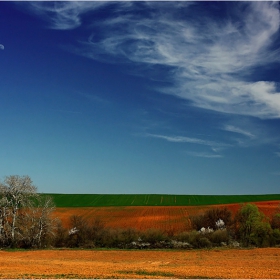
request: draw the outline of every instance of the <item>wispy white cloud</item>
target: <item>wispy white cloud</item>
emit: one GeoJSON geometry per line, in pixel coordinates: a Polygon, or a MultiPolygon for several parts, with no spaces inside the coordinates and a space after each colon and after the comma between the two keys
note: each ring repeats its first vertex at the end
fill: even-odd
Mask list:
{"type": "Polygon", "coordinates": [[[272,172],[271,174],[275,176],[280,176],[280,171],[278,172],[272,172]]]}
{"type": "Polygon", "coordinates": [[[170,136],[166,135],[154,134],[146,133],[145,135],[146,137],[150,137],[162,139],[173,143],[186,143],[190,144],[206,146],[210,147],[213,152],[212,153],[206,152],[199,152],[191,151],[185,152],[188,154],[192,156],[206,158],[222,158],[223,156],[219,154],[220,151],[225,149],[226,148],[230,147],[230,145],[228,144],[212,141],[196,138],[181,136],[170,136]]]}
{"type": "Polygon", "coordinates": [[[210,158],[223,158],[223,156],[218,154],[203,153],[195,152],[187,152],[187,154],[188,154],[195,157],[210,158]]]}
{"type": "Polygon", "coordinates": [[[226,125],[223,129],[227,131],[236,133],[246,136],[250,138],[255,138],[256,136],[250,132],[234,126],[232,125],[226,125]]]}
{"type": "MultiPolygon", "coordinates": [[[[169,69],[169,80],[173,83],[172,87],[159,89],[164,93],[170,94],[191,102],[193,106],[225,113],[253,116],[265,119],[280,117],[280,95],[279,88],[276,82],[263,80],[255,80],[252,74],[255,68],[275,63],[280,63],[280,49],[278,44],[275,48],[273,44],[279,36],[279,6],[277,2],[232,2],[227,16],[218,19],[213,17],[204,10],[199,9],[201,3],[175,2],[170,3],[160,2],[127,3],[124,7],[120,6],[118,10],[109,18],[96,22],[94,16],[90,27],[103,31],[97,36],[94,32],[74,50],[79,54],[94,59],[110,62],[121,61],[146,65],[150,67],[163,66],[169,69]],[[179,11],[187,14],[182,16],[179,11]]],[[[32,2],[33,8],[49,17],[53,28],[60,29],[68,29],[78,27],[82,22],[82,16],[87,12],[95,10],[110,2],[65,2],[48,5],[32,2]]],[[[234,131],[246,135],[246,131],[234,131]]]]}
{"type": "Polygon", "coordinates": [[[220,126],[219,129],[226,132],[224,135],[225,139],[230,142],[234,146],[243,147],[247,147],[266,146],[273,145],[276,149],[279,142],[279,136],[275,132],[273,126],[268,125],[268,121],[258,121],[255,119],[243,117],[236,117],[238,118],[233,118],[226,124],[220,126]]]}
{"type": "Polygon", "coordinates": [[[201,139],[188,137],[182,136],[170,136],[155,134],[151,134],[147,133],[146,135],[147,137],[151,137],[163,139],[169,142],[180,143],[188,143],[202,145],[213,147],[213,149],[217,148],[222,148],[229,147],[229,145],[228,144],[220,143],[214,141],[210,141],[201,139]]]}
{"type": "Polygon", "coordinates": [[[63,30],[67,30],[76,28],[82,24],[82,16],[88,12],[93,11],[105,5],[106,5],[106,1],[54,1],[56,2],[48,1],[33,1],[28,3],[31,10],[35,13],[47,19],[50,23],[50,28],[54,29],[63,30]]]}
{"type": "Polygon", "coordinates": [[[4,50],[4,45],[0,44],[0,49],[3,50],[4,50]]]}

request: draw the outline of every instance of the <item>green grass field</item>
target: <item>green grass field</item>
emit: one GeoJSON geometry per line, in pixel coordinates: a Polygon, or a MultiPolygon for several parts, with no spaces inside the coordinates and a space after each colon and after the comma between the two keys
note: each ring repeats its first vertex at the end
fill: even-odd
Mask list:
{"type": "Polygon", "coordinates": [[[97,207],[120,206],[192,206],[207,205],[222,204],[239,203],[254,202],[276,200],[280,200],[280,194],[254,195],[174,195],[146,194],[42,194],[52,196],[55,203],[56,207],[97,207]]]}

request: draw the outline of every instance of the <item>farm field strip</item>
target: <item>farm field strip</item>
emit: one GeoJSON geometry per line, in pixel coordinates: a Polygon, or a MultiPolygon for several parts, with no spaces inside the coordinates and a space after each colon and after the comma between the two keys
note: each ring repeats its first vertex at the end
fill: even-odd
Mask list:
{"type": "Polygon", "coordinates": [[[113,278],[117,279],[146,278],[202,278],[259,279],[276,279],[280,277],[280,248],[261,248],[255,249],[202,250],[180,251],[150,251],[102,250],[47,250],[25,251],[0,251],[0,279],[10,279],[15,278],[19,279],[66,278],[85,278],[89,279],[113,278]]]}
{"type": "Polygon", "coordinates": [[[204,205],[227,204],[233,203],[256,202],[265,201],[280,200],[280,194],[258,195],[168,195],[146,194],[140,194],[136,195],[124,194],[115,195],[111,194],[41,194],[44,195],[48,195],[52,196],[57,207],[94,207],[125,206],[200,206],[204,205]]]}
{"type": "MultiPolygon", "coordinates": [[[[84,217],[85,219],[90,220],[99,219],[104,222],[106,226],[113,228],[134,228],[142,231],[150,228],[154,228],[169,232],[170,231],[176,232],[188,230],[188,220],[190,216],[199,214],[212,207],[226,207],[235,214],[240,207],[240,204],[230,204],[226,205],[198,206],[164,206],[166,207],[158,206],[138,206],[116,207],[79,207],[57,208],[53,215],[57,216],[60,219],[64,225],[68,226],[69,217],[73,215],[79,215],[84,217]]],[[[280,201],[271,201],[267,202],[261,202],[255,203],[264,214],[270,217],[276,210],[279,206],[280,201]]]]}

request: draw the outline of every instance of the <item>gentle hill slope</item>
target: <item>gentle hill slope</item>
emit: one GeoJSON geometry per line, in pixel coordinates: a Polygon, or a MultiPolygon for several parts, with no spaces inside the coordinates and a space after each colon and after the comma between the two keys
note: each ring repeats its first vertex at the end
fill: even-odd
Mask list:
{"type": "Polygon", "coordinates": [[[41,194],[44,195],[49,195],[53,197],[56,207],[97,207],[120,206],[190,206],[213,205],[221,204],[242,203],[250,202],[271,201],[280,200],[280,194],[245,195],[176,195],[144,194],[41,194]]]}

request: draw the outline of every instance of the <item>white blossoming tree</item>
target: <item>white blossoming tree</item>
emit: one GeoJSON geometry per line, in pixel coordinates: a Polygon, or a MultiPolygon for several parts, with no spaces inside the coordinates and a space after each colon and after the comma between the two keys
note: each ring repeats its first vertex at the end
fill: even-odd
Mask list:
{"type": "Polygon", "coordinates": [[[52,221],[51,214],[54,209],[54,205],[50,197],[42,197],[37,193],[37,189],[29,176],[24,176],[12,175],[5,178],[4,182],[0,182],[0,245],[12,247],[21,246],[36,246],[40,247],[43,239],[51,230],[52,221]]]}
{"type": "Polygon", "coordinates": [[[220,219],[216,221],[216,228],[221,230],[224,229],[225,229],[225,224],[223,220],[221,219],[220,219]]]}

